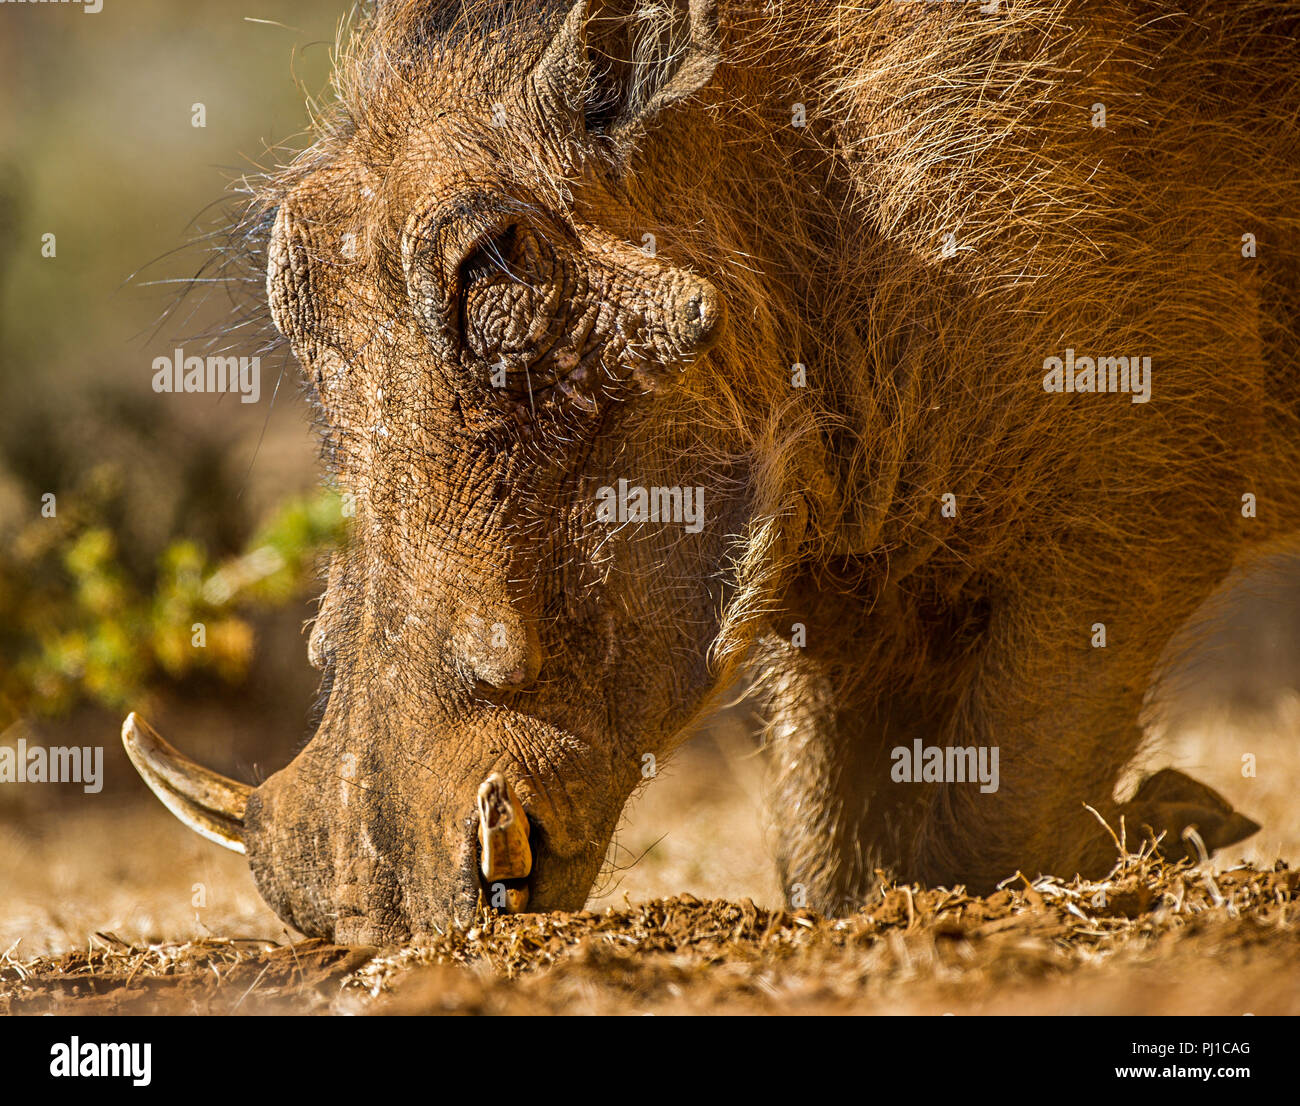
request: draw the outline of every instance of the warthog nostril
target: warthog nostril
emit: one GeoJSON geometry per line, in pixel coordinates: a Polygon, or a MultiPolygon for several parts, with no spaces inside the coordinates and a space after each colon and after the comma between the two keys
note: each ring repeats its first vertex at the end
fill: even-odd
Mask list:
{"type": "Polygon", "coordinates": [[[479,823],[480,871],[488,886],[490,902],[508,913],[522,912],[527,906],[529,890],[525,881],[532,871],[532,853],[529,841],[531,826],[525,811],[509,782],[500,772],[493,772],[480,786],[477,796],[479,823]]]}

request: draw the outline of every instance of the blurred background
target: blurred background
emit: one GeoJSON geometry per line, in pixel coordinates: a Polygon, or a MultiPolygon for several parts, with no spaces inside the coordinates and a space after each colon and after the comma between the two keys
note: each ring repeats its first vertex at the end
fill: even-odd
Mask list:
{"type": "MultiPolygon", "coordinates": [[[[0,4],[0,744],[103,746],[104,790],[91,796],[76,784],[0,784],[0,949],[21,958],[77,946],[98,929],[132,940],[281,934],[282,926],[260,902],[243,861],[182,828],[148,793],[120,751],[119,727],[127,710],[139,710],[177,746],[224,773],[256,783],[284,764],[308,737],[316,685],[301,627],[313,614],[323,556],[339,533],[339,505],[319,479],[313,438],[292,366],[281,353],[263,358],[261,400],[243,405],[236,396],[155,394],[152,360],[177,348],[205,354],[204,335],[246,357],[260,353],[261,336],[232,329],[244,295],[258,295],[261,282],[198,284],[177,304],[190,278],[219,269],[223,205],[240,176],[283,160],[303,144],[307,99],[326,95],[331,48],[345,4],[331,0],[107,0],[95,15],[76,5],[0,4]],[[205,645],[194,646],[194,625],[204,626],[205,645]]],[[[1220,634],[1194,656],[1150,759],[1189,769],[1266,826],[1232,858],[1300,860],[1300,567],[1283,560],[1239,591],[1220,634]],[[1241,775],[1246,753],[1255,754],[1256,776],[1241,775]]],[[[779,902],[760,811],[761,772],[744,706],[713,719],[631,808],[593,902],[681,892],[779,902]]]]}
{"type": "Polygon", "coordinates": [[[253,284],[198,283],[185,295],[187,278],[233,272],[218,250],[238,179],[290,156],[307,121],[306,100],[327,90],[330,53],[344,4],[259,0],[249,7],[210,0],[109,0],[93,15],[74,5],[0,5],[0,744],[103,745],[104,791],[89,796],[77,784],[0,785],[0,911],[0,952],[20,936],[29,954],[81,940],[87,930],[116,925],[126,896],[149,907],[139,881],[176,870],[176,916],[195,923],[191,884],[207,881],[210,909],[235,908],[269,925],[237,864],[206,868],[210,850],[194,850],[151,811],[116,737],[125,711],[138,709],[181,746],[242,779],[259,779],[280,767],[307,735],[316,684],[300,628],[313,611],[320,559],[340,524],[337,503],[320,485],[313,440],[292,368],[281,354],[262,358],[262,398],[246,405],[235,395],[154,393],[151,362],[172,352],[259,354],[261,334],[221,335],[253,284]],[[45,494],[56,495],[53,519],[41,513],[45,494]],[[193,646],[195,624],[204,625],[205,646],[193,646]]]}

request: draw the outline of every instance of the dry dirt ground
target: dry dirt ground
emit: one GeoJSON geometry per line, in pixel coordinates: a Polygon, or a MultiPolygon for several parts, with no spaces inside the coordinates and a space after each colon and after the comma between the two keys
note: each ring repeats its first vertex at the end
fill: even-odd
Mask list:
{"type": "Polygon", "coordinates": [[[876,906],[843,920],[783,909],[763,837],[760,764],[747,740],[723,727],[695,740],[633,805],[587,912],[491,918],[418,949],[373,950],[300,941],[261,904],[241,858],[201,841],[153,802],[42,816],[0,829],[0,1012],[148,1013],[517,1013],[1300,1014],[1300,747],[1300,704],[1286,700],[1268,720],[1247,725],[1209,717],[1164,742],[1157,758],[1195,773],[1265,825],[1264,832],[1204,865],[1174,867],[1132,856],[1099,884],[1013,877],[998,894],[976,899],[957,891],[888,886],[876,906]],[[1240,774],[1243,753],[1256,756],[1257,776],[1240,774]]]}

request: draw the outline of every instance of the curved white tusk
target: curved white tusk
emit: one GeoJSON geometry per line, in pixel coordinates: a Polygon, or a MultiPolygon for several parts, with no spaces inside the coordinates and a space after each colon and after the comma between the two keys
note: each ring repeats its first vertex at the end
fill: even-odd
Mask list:
{"type": "Polygon", "coordinates": [[[175,750],[147,723],[133,712],[123,722],[122,739],[129,758],[150,789],[178,819],[208,840],[239,853],[244,853],[243,822],[247,801],[252,789],[248,785],[231,780],[199,765],[175,750]]]}

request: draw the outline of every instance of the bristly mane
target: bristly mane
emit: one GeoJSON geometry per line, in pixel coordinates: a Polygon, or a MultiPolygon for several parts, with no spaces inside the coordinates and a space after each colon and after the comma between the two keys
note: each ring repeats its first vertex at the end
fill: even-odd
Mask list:
{"type": "MultiPolygon", "coordinates": [[[[749,473],[752,521],[735,545],[735,589],[714,658],[724,668],[740,660],[801,565],[869,606],[893,590],[934,606],[999,589],[1030,561],[1068,575],[1126,533],[1140,546],[1189,530],[1218,532],[1225,565],[1245,537],[1271,537],[1300,504],[1300,398],[1295,371],[1298,213],[1295,34],[1300,4],[1245,0],[1230,7],[1199,1],[1175,17],[1163,2],[1106,5],[1030,0],[982,16],[973,5],[801,5],[796,13],[756,3],[723,4],[726,61],[687,124],[670,118],[631,167],[654,175],[666,237],[683,261],[718,283],[731,307],[731,331],[669,401],[725,471],[739,464],[749,473]],[[1039,385],[1044,359],[1067,348],[1152,357],[1158,406],[1050,396],[1039,385]],[[1235,515],[1242,490],[1273,504],[1247,535],[1235,515]],[[1262,254],[1252,267],[1237,252],[1242,233],[1258,232],[1262,254]],[[960,503],[960,524],[938,514],[945,492],[960,503]],[[809,388],[791,388],[793,364],[806,365],[809,388]],[[793,102],[806,105],[808,127],[791,126],[793,102]],[[1109,114],[1104,129],[1089,123],[1095,103],[1109,114]]],[[[234,239],[255,272],[269,217],[286,191],[361,134],[375,151],[398,142],[412,120],[391,118],[393,84],[437,85],[440,58],[507,39],[532,52],[552,33],[567,4],[392,0],[343,27],[332,104],[314,118],[311,150],[257,182],[234,239]]],[[[927,645],[918,629],[910,651],[916,679],[927,669],[927,645]]],[[[1131,588],[1125,573],[1093,588],[1131,588]]]]}

